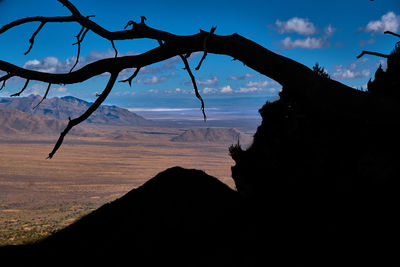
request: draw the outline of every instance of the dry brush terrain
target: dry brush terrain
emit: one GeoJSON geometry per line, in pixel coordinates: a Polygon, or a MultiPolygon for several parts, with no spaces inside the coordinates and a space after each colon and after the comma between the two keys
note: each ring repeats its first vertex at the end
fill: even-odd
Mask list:
{"type": "Polygon", "coordinates": [[[46,161],[46,156],[53,146],[57,136],[27,136],[21,135],[0,137],[0,193],[0,245],[11,244],[18,244],[38,239],[69,224],[78,218],[105,203],[120,197],[130,190],[139,186],[158,173],[172,166],[201,169],[233,187],[230,168],[234,164],[228,153],[228,144],[191,142],[171,142],[170,139],[182,133],[183,129],[138,127],[107,127],[104,126],[90,129],[99,133],[103,137],[69,137],[55,158],[46,161]]]}

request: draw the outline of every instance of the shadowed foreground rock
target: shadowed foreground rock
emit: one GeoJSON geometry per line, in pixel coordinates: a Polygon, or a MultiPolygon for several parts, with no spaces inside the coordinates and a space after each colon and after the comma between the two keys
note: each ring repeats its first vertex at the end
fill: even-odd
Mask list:
{"type": "Polygon", "coordinates": [[[243,261],[249,261],[243,257],[241,245],[246,239],[238,230],[244,221],[239,198],[239,194],[215,178],[208,175],[201,171],[184,169],[176,167],[167,170],[159,174],[139,188],[131,191],[121,198],[103,206],[65,229],[36,244],[26,246],[6,247],[0,250],[1,258],[3,262],[8,259],[12,260],[14,266],[166,266],[243,266],[243,261]]]}

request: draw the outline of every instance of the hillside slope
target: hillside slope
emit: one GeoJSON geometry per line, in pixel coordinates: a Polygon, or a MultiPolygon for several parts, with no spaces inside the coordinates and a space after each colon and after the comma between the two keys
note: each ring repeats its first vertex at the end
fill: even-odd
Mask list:
{"type": "MultiPolygon", "coordinates": [[[[16,110],[9,110],[11,109],[4,110],[0,109],[0,135],[4,135],[11,136],[20,134],[37,135],[37,134],[44,135],[58,135],[65,127],[67,123],[66,121],[58,120],[48,116],[32,114],[27,113],[16,110]]],[[[82,127],[78,126],[70,131],[72,135],[87,136],[93,136],[96,134],[82,127]]]]}
{"type": "Polygon", "coordinates": [[[176,167],[162,172],[139,188],[131,191],[121,198],[103,206],[75,223],[35,245],[20,247],[4,247],[0,249],[1,260],[12,259],[16,267],[27,263],[31,266],[54,266],[55,261],[60,266],[125,266],[131,264],[135,266],[165,266],[170,263],[174,266],[232,266],[252,259],[246,259],[239,255],[241,236],[236,233],[236,229],[245,222],[241,219],[239,197],[237,193],[215,178],[208,175],[201,171],[184,169],[176,167]]]}
{"type": "MultiPolygon", "coordinates": [[[[33,109],[40,101],[43,97],[35,95],[29,95],[28,97],[6,98],[0,98],[0,109],[15,109],[24,112],[33,114],[50,116],[56,119],[63,120],[68,120],[68,118],[75,118],[84,113],[91,104],[91,103],[85,101],[71,96],[67,96],[59,98],[57,97],[45,99],[37,108],[33,109]]],[[[154,123],[126,109],[115,106],[102,105],[84,122],[89,123],[98,124],[117,125],[148,126],[152,126],[154,123]]]]}
{"type": "Polygon", "coordinates": [[[240,144],[243,144],[247,145],[251,143],[252,137],[236,129],[232,128],[194,128],[186,131],[178,136],[171,139],[171,141],[180,142],[212,142],[225,143],[229,145],[232,144],[236,144],[239,140],[240,144]]]}

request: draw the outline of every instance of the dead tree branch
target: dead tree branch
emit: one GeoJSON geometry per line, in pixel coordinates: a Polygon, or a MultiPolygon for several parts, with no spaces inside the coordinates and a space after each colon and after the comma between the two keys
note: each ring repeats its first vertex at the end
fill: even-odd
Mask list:
{"type": "Polygon", "coordinates": [[[9,96],[13,97],[16,96],[20,96],[21,93],[24,92],[24,91],[27,87],[30,81],[28,78],[25,83],[25,84],[21,90],[21,91],[18,92],[9,96]]]}
{"type": "Polygon", "coordinates": [[[214,34],[214,33],[216,29],[216,27],[212,27],[209,34],[204,38],[203,48],[204,52],[202,57],[198,65],[195,69],[195,70],[199,70],[203,61],[204,61],[206,57],[208,52],[207,51],[207,41],[212,34],[214,34]]]}
{"type": "Polygon", "coordinates": [[[400,38],[400,35],[390,31],[385,31],[384,34],[390,34],[400,38]]]}
{"type": "Polygon", "coordinates": [[[128,82],[130,87],[131,85],[132,80],[136,77],[140,70],[140,67],[139,67],[137,68],[136,68],[135,72],[128,78],[124,80],[118,81],[121,82],[128,82]]]}
{"type": "Polygon", "coordinates": [[[49,83],[45,93],[43,97],[38,104],[34,107],[32,108],[35,109],[46,99],[46,98],[49,92],[51,85],[51,83],[49,83]]]}
{"type": "Polygon", "coordinates": [[[34,42],[36,36],[46,23],[47,22],[41,22],[41,23],[37,29],[33,34],[29,40],[30,44],[29,48],[28,49],[24,54],[27,55],[31,50],[33,46],[34,42]]]}
{"type": "Polygon", "coordinates": [[[380,57],[387,58],[389,57],[389,55],[376,52],[366,51],[365,50],[361,52],[361,54],[357,56],[358,59],[365,55],[365,54],[372,55],[380,57]]]}
{"type": "Polygon", "coordinates": [[[186,56],[180,55],[179,55],[183,62],[185,66],[184,68],[188,73],[191,79],[195,92],[196,97],[201,101],[201,108],[204,120],[205,122],[206,120],[206,116],[204,108],[204,102],[200,94],[199,93],[196,81],[194,76],[191,70],[186,56]]]}
{"type": "Polygon", "coordinates": [[[55,145],[52,151],[49,153],[48,158],[51,159],[60,147],[62,145],[64,138],[73,127],[79,124],[88,118],[104,101],[112,89],[117,78],[119,73],[117,72],[111,74],[110,78],[104,90],[103,91],[96,100],[82,115],[77,118],[70,120],[69,120],[68,124],[64,130],[60,135],[60,136],[55,145]]]}
{"type": "MultiPolygon", "coordinates": [[[[199,92],[195,78],[186,59],[194,52],[203,52],[203,56],[196,69],[200,68],[208,53],[227,55],[242,62],[252,69],[273,79],[285,87],[297,88],[299,94],[310,95],[314,94],[316,89],[312,86],[315,77],[313,71],[305,66],[295,61],[277,54],[237,34],[223,36],[214,34],[215,26],[208,32],[203,31],[193,35],[181,36],[149,27],[145,24],[146,18],[142,16],[139,24],[130,20],[122,31],[109,31],[89,19],[91,16],[83,16],[74,5],[67,0],[57,0],[71,12],[71,16],[57,17],[31,17],[14,21],[0,28],[0,34],[19,25],[36,21],[41,23],[30,39],[31,45],[27,52],[31,50],[35,37],[46,23],[73,22],[78,23],[82,28],[76,37],[78,48],[76,61],[69,73],[48,73],[25,69],[5,61],[0,60],[0,70],[7,72],[0,80],[5,85],[6,80],[14,76],[29,80],[41,81],[50,84],[73,84],[85,81],[95,76],[105,73],[111,73],[110,80],[102,93],[88,110],[79,117],[70,121],[61,135],[49,157],[52,158],[70,129],[86,119],[95,111],[108,95],[116,81],[118,75],[123,69],[136,68],[132,76],[122,81],[131,83],[141,68],[176,56],[180,56],[191,79],[195,92],[196,97],[201,101],[201,109],[205,120],[204,102],[199,92]],[[80,46],[85,36],[88,30],[110,41],[115,51],[115,57],[99,60],[88,64],[77,70],[73,70],[78,63],[80,54],[80,46]],[[119,40],[131,40],[141,38],[151,39],[158,41],[160,46],[138,55],[117,57],[118,53],[114,41],[119,40]],[[132,29],[126,29],[131,25],[132,29]]],[[[341,92],[341,98],[345,95],[352,96],[355,90],[338,82],[329,79],[329,83],[341,92]]],[[[50,88],[49,86],[42,100],[45,99],[50,88]]]]}
{"type": "Polygon", "coordinates": [[[15,75],[13,75],[9,73],[1,77],[0,78],[0,82],[2,82],[2,86],[0,87],[0,91],[1,90],[5,87],[6,81],[10,78],[14,76],[15,75]]]}

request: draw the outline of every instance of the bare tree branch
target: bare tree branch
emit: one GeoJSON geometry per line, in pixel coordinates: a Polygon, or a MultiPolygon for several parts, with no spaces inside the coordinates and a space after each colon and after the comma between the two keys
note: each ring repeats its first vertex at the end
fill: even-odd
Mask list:
{"type": "Polygon", "coordinates": [[[1,34],[12,28],[26,23],[33,22],[39,22],[43,23],[54,22],[76,22],[76,20],[74,16],[67,16],[47,17],[37,16],[35,17],[29,17],[17,20],[5,25],[4,26],[0,28],[0,34],[1,34]]]}
{"type": "Polygon", "coordinates": [[[209,34],[204,38],[203,48],[204,52],[202,57],[198,65],[195,69],[195,70],[199,70],[203,61],[204,61],[206,57],[208,52],[207,51],[207,41],[210,36],[215,32],[216,28],[217,27],[212,27],[209,34]]]}
{"type": "Polygon", "coordinates": [[[23,87],[20,91],[14,94],[10,95],[12,97],[16,96],[20,96],[21,93],[24,92],[24,91],[27,87],[30,81],[31,80],[27,79],[24,86],[23,87]]]}
{"type": "Polygon", "coordinates": [[[44,98],[45,100],[49,92],[51,85],[51,83],[49,83],[47,88],[45,94],[39,103],[34,107],[32,108],[35,109],[44,101],[44,98]]]}
{"type": "Polygon", "coordinates": [[[71,73],[78,63],[79,61],[80,54],[80,50],[81,46],[80,45],[89,29],[85,29],[83,26],[81,30],[76,37],[77,38],[77,42],[72,45],[78,44],[77,55],[76,60],[74,65],[73,66],[70,70],[70,74],[71,73]]]}
{"type": "Polygon", "coordinates": [[[194,76],[191,70],[188,62],[186,57],[182,55],[179,55],[183,62],[185,66],[185,68],[184,68],[188,73],[191,79],[195,92],[196,97],[201,101],[201,108],[203,115],[204,121],[206,121],[206,115],[204,109],[204,102],[200,94],[199,93],[196,81],[194,76]]]}
{"type": "Polygon", "coordinates": [[[361,54],[356,57],[359,58],[360,58],[366,54],[372,55],[380,57],[387,58],[390,56],[388,55],[376,52],[367,51],[363,50],[361,54]]]}
{"type": "Polygon", "coordinates": [[[13,75],[10,73],[9,73],[1,77],[0,78],[0,82],[2,82],[2,86],[0,87],[0,91],[5,87],[6,81],[10,78],[14,76],[15,75],[13,75]]]}
{"type": "Polygon", "coordinates": [[[141,68],[139,67],[137,68],[136,68],[135,72],[128,78],[124,80],[118,81],[121,82],[128,82],[130,87],[131,85],[132,80],[136,77],[139,72],[141,68]]]}
{"type": "MultiPolygon", "coordinates": [[[[180,56],[191,79],[197,97],[201,102],[201,110],[206,121],[204,102],[199,92],[194,75],[191,70],[187,59],[192,53],[201,51],[205,52],[198,65],[198,70],[208,53],[227,55],[242,62],[249,67],[275,80],[283,86],[297,88],[296,94],[312,95],[316,89],[312,86],[315,78],[313,71],[302,64],[277,54],[237,34],[223,36],[214,34],[215,28],[214,26],[209,33],[202,31],[194,35],[182,36],[148,27],[145,23],[146,18],[142,16],[139,24],[129,20],[123,31],[109,31],[89,19],[91,16],[83,16],[74,5],[67,0],[59,0],[73,15],[66,17],[32,17],[18,20],[4,26],[0,30],[0,34],[11,28],[22,24],[36,21],[42,23],[32,36],[32,46],[35,37],[45,23],[56,22],[75,22],[81,25],[81,30],[78,34],[77,39],[78,50],[76,62],[69,73],[46,73],[22,68],[5,61],[0,60],[0,70],[7,72],[0,80],[5,86],[5,81],[14,76],[18,76],[27,80],[41,81],[50,84],[42,100],[46,98],[51,84],[72,84],[85,81],[95,76],[105,73],[111,73],[111,77],[104,91],[87,111],[78,118],[71,120],[61,135],[49,157],[50,159],[62,143],[63,139],[70,129],[90,116],[104,100],[111,90],[119,73],[123,70],[129,68],[137,68],[132,76],[122,81],[130,84],[141,68],[154,63],[160,62],[178,55],[180,56]],[[115,51],[115,57],[100,60],[90,63],[75,71],[74,69],[78,63],[80,54],[80,45],[89,30],[98,35],[110,41],[115,51]],[[148,51],[138,55],[117,57],[118,53],[114,43],[115,40],[139,39],[144,38],[156,40],[161,45],[148,51]],[[133,29],[125,29],[131,25],[133,29]]],[[[341,91],[341,96],[348,95],[351,99],[354,89],[332,80],[328,80],[332,86],[341,91]]]]}
{"type": "Polygon", "coordinates": [[[111,43],[113,48],[115,52],[115,58],[117,58],[118,54],[118,52],[116,48],[113,40],[111,40],[111,43]]]}
{"type": "Polygon", "coordinates": [[[400,38],[400,35],[390,31],[385,31],[384,34],[390,34],[400,38]]]}
{"type": "Polygon", "coordinates": [[[68,124],[64,130],[60,135],[60,136],[55,145],[52,151],[49,153],[48,158],[51,159],[60,147],[62,145],[64,138],[72,128],[85,120],[101,105],[108,95],[113,87],[119,73],[115,72],[111,74],[110,78],[104,90],[103,91],[96,100],[82,115],[77,118],[71,120],[71,118],[68,123],[68,124]]]}
{"type": "Polygon", "coordinates": [[[29,48],[28,49],[24,54],[27,55],[31,50],[33,46],[34,42],[34,40],[36,36],[46,23],[47,22],[41,22],[41,23],[37,29],[33,34],[29,40],[30,44],[29,48]]]}

